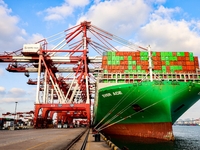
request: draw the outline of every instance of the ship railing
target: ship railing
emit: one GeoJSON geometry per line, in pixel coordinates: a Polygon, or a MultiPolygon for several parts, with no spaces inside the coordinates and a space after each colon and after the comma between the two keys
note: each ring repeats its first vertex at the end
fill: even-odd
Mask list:
{"type": "MultiPolygon", "coordinates": [[[[97,77],[98,83],[130,83],[146,81],[150,81],[150,74],[148,73],[99,73],[97,77]]],[[[172,81],[180,81],[189,82],[187,81],[199,82],[200,84],[200,73],[198,72],[194,73],[153,73],[152,75],[153,81],[165,81],[163,80],[172,81]]]]}

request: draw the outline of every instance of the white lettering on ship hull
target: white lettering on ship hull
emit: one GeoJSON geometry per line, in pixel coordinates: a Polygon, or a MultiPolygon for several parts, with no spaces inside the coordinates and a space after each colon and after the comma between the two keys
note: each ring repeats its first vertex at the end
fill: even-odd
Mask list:
{"type": "Polygon", "coordinates": [[[122,95],[122,92],[120,91],[115,91],[117,92],[113,92],[113,95],[122,95]]]}
{"type": "Polygon", "coordinates": [[[120,91],[116,91],[112,93],[110,93],[102,94],[103,99],[104,98],[112,96],[122,95],[123,93],[120,91]]]}

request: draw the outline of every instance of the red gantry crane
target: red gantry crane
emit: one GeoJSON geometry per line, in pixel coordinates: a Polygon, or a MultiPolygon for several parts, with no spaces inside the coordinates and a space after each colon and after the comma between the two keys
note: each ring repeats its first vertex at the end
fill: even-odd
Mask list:
{"type": "Polygon", "coordinates": [[[28,78],[30,73],[37,72],[37,80],[29,79],[27,83],[31,85],[37,85],[34,115],[34,128],[41,128],[48,127],[49,121],[52,120],[54,113],[57,113],[57,122],[61,122],[61,124],[72,124],[74,118],[78,118],[87,119],[87,125],[90,126],[91,122],[91,107],[95,94],[95,84],[98,73],[101,72],[102,53],[106,51],[118,51],[115,45],[111,44],[114,42],[135,50],[141,49],[146,50],[144,49],[105,31],[91,24],[90,22],[85,21],[80,24],[46,39],[40,41],[33,44],[24,44],[22,49],[10,53],[6,52],[2,55],[0,55],[0,62],[9,63],[6,71],[13,72],[23,72],[28,78]],[[89,56],[89,47],[95,51],[90,50],[91,54],[96,52],[99,56],[93,57],[89,56]],[[87,35],[90,34],[90,37],[87,35]]]}

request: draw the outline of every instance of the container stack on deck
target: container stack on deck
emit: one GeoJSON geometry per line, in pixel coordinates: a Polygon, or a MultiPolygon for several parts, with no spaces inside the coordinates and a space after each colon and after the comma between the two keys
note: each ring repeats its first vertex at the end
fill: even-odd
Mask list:
{"type": "MultiPolygon", "coordinates": [[[[144,51],[139,52],[117,51],[119,52],[107,51],[109,52],[104,52],[103,57],[102,67],[103,69],[103,73],[148,73],[149,71],[149,59],[148,52],[142,52],[144,51]]],[[[152,57],[153,73],[196,73],[196,69],[200,67],[199,66],[198,57],[194,56],[192,52],[151,52],[152,57]]]]}

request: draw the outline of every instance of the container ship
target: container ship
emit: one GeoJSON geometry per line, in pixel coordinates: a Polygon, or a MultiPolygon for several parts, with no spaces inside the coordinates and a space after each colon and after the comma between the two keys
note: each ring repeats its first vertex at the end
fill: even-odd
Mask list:
{"type": "Polygon", "coordinates": [[[198,57],[194,56],[192,52],[157,52],[151,51],[149,47],[147,51],[135,51],[137,52],[123,51],[114,52],[112,51],[104,52],[102,59],[102,73],[99,73],[97,80],[96,90],[97,92],[95,97],[93,119],[93,128],[96,132],[100,132],[106,135],[114,135],[131,136],[153,138],[167,140],[174,140],[174,138],[172,126],[179,117],[200,99],[200,78],[198,57]]]}

